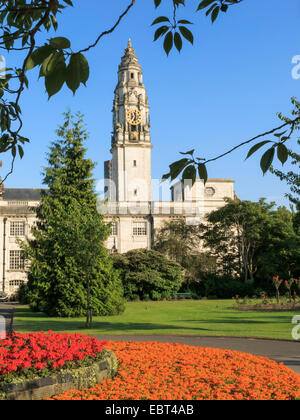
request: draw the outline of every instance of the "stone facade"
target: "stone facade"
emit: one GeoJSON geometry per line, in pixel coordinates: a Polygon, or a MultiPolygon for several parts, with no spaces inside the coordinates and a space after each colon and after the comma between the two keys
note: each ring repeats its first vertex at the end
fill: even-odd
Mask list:
{"type": "MultiPolygon", "coordinates": [[[[118,80],[113,103],[113,129],[111,141],[111,149],[112,159],[104,164],[105,179],[105,197],[108,202],[104,205],[99,200],[99,209],[105,216],[106,222],[112,222],[112,233],[106,243],[110,252],[124,253],[130,250],[144,248],[151,249],[154,232],[161,227],[163,223],[174,219],[184,217],[187,223],[199,223],[204,215],[223,206],[225,197],[234,198],[234,181],[230,179],[209,179],[205,187],[200,179],[192,186],[188,183],[183,186],[180,181],[171,186],[165,183],[161,185],[159,180],[155,181],[151,180],[151,154],[152,146],[150,132],[150,119],[148,98],[144,84],[142,71],[130,40],[118,70],[118,80]],[[153,190],[155,190],[155,200],[151,199],[153,190]],[[157,197],[162,196],[161,202],[157,197]]],[[[16,292],[21,282],[27,281],[27,277],[17,238],[23,239],[30,234],[30,230],[36,219],[34,208],[39,205],[40,195],[39,190],[29,189],[9,189],[1,188],[0,193],[0,290],[12,295],[16,292]]]]}
{"type": "Polygon", "coordinates": [[[1,281],[0,286],[0,290],[12,295],[16,293],[21,283],[27,281],[26,269],[17,239],[25,239],[25,235],[30,237],[31,226],[35,223],[36,217],[35,213],[33,209],[39,204],[40,196],[39,190],[27,189],[5,189],[0,196],[0,277],[1,281]]]}

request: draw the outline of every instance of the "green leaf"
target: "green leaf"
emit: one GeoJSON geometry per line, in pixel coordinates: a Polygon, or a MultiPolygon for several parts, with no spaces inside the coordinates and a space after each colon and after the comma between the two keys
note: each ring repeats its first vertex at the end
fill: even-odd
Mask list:
{"type": "Polygon", "coordinates": [[[195,169],[194,165],[189,165],[184,171],[182,176],[182,180],[184,183],[184,180],[192,180],[192,186],[195,182],[196,178],[196,167],[195,169]]]}
{"type": "Polygon", "coordinates": [[[53,48],[49,45],[48,44],[36,49],[30,56],[26,65],[26,69],[29,70],[37,66],[42,64],[53,52],[53,48]]]}
{"type": "Polygon", "coordinates": [[[79,88],[81,81],[83,84],[87,76],[87,71],[86,64],[83,63],[82,54],[77,54],[72,55],[68,66],[66,70],[66,83],[70,90],[72,90],[73,94],[75,94],[76,90],[79,88]]]}
{"type": "Polygon", "coordinates": [[[267,171],[268,171],[272,164],[274,158],[275,152],[275,148],[273,147],[271,148],[265,152],[261,159],[260,165],[263,172],[264,175],[267,171]]]}
{"type": "Polygon", "coordinates": [[[180,152],[180,154],[185,155],[193,155],[195,151],[195,149],[192,150],[187,152],[180,152]]]}
{"type": "Polygon", "coordinates": [[[208,15],[213,11],[211,10],[215,10],[214,9],[218,4],[219,3],[214,3],[206,12],[206,16],[210,16],[208,15]]]}
{"type": "Polygon", "coordinates": [[[156,8],[160,6],[158,5],[160,5],[162,0],[154,0],[155,6],[156,8]]]}
{"type": "Polygon", "coordinates": [[[211,17],[212,23],[214,23],[218,16],[220,11],[220,7],[218,5],[212,12],[211,17]]]}
{"type": "Polygon", "coordinates": [[[172,181],[177,178],[182,171],[191,161],[190,159],[185,158],[173,163],[168,167],[170,167],[170,171],[171,181],[172,181]]]}
{"type": "Polygon", "coordinates": [[[200,179],[202,179],[204,182],[205,185],[208,179],[208,176],[207,169],[205,164],[198,164],[198,171],[200,179]]]}
{"type": "Polygon", "coordinates": [[[162,181],[160,182],[163,182],[167,180],[171,175],[169,172],[168,174],[164,174],[162,177],[162,181]]]}
{"type": "Polygon", "coordinates": [[[0,124],[1,130],[2,132],[6,131],[7,127],[7,115],[4,108],[2,108],[1,111],[1,119],[0,124]]]}
{"type": "Polygon", "coordinates": [[[11,153],[13,157],[14,159],[16,156],[17,151],[16,150],[16,146],[13,146],[11,150],[11,153]]]}
{"type": "Polygon", "coordinates": [[[80,71],[80,82],[85,85],[89,78],[90,72],[89,66],[88,62],[86,58],[83,54],[79,53],[78,55],[77,53],[77,60],[79,61],[80,71]]]}
{"type": "Polygon", "coordinates": [[[51,19],[54,30],[57,31],[58,27],[58,23],[55,17],[56,16],[51,15],[51,19]]]}
{"type": "Polygon", "coordinates": [[[289,154],[288,150],[284,144],[280,143],[277,148],[277,154],[278,158],[282,164],[283,166],[286,161],[287,161],[289,154]]]}
{"type": "Polygon", "coordinates": [[[198,11],[203,9],[205,8],[215,1],[216,0],[205,0],[201,1],[199,5],[197,11],[198,9],[198,11]]]}
{"type": "Polygon", "coordinates": [[[63,52],[55,53],[56,59],[52,60],[51,66],[50,70],[45,74],[45,84],[46,90],[49,96],[49,99],[54,95],[60,91],[65,81],[66,77],[66,66],[63,52]]]}
{"type": "Polygon", "coordinates": [[[194,42],[194,37],[191,31],[187,28],[183,26],[180,26],[179,29],[184,38],[187,39],[192,45],[194,42]]]}
{"type": "Polygon", "coordinates": [[[50,39],[50,44],[53,48],[60,49],[67,49],[71,47],[71,43],[67,38],[63,37],[58,37],[50,39]]]}
{"type": "Polygon", "coordinates": [[[170,32],[168,32],[165,38],[164,43],[164,49],[167,55],[169,55],[170,52],[173,47],[173,34],[170,30],[170,32]]]}
{"type": "Polygon", "coordinates": [[[18,145],[18,149],[20,158],[22,159],[24,155],[24,151],[22,147],[23,146],[18,145]]]}
{"type": "Polygon", "coordinates": [[[155,33],[154,37],[154,41],[155,41],[167,32],[171,28],[168,26],[163,26],[159,28],[158,28],[155,33]]]}
{"type": "Polygon", "coordinates": [[[52,55],[51,55],[45,59],[40,69],[39,77],[43,77],[45,76],[47,72],[47,68],[49,63],[52,58],[52,55]]]}
{"type": "Polygon", "coordinates": [[[49,99],[54,95],[60,91],[64,84],[65,80],[65,71],[61,70],[45,76],[45,84],[46,90],[48,94],[49,99]]]}
{"type": "Polygon", "coordinates": [[[272,142],[269,140],[265,141],[263,141],[255,145],[250,149],[246,158],[247,159],[263,146],[266,144],[272,142]]]}
{"type": "Polygon", "coordinates": [[[286,131],[274,134],[274,136],[278,137],[279,138],[283,136],[287,131],[286,129],[286,131]]]}
{"type": "Polygon", "coordinates": [[[62,51],[60,52],[55,52],[50,58],[48,62],[46,58],[46,64],[44,68],[44,65],[42,66],[45,77],[46,77],[55,72],[59,70],[64,67],[65,69],[65,60],[63,52],[62,51]]]}
{"type": "Polygon", "coordinates": [[[164,22],[169,22],[170,24],[170,22],[169,18],[165,17],[166,16],[161,16],[154,20],[151,26],[155,25],[156,24],[164,22]]]}
{"type": "Polygon", "coordinates": [[[184,20],[180,20],[179,19],[178,24],[193,24],[193,23],[187,20],[183,19],[184,20]]]}
{"type": "Polygon", "coordinates": [[[179,52],[181,52],[183,43],[182,44],[182,39],[178,32],[175,32],[174,36],[174,40],[175,46],[179,52]]]}

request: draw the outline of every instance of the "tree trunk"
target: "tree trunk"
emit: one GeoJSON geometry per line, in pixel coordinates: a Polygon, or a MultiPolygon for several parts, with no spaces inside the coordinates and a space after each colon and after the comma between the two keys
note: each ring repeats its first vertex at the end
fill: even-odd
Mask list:
{"type": "Polygon", "coordinates": [[[90,276],[88,276],[87,287],[87,308],[86,325],[86,329],[91,329],[92,325],[92,309],[90,305],[90,276]]]}

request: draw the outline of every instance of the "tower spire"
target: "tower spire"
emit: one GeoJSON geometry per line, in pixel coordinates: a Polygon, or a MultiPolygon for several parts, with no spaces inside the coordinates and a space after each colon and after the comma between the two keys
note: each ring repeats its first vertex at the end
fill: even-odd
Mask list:
{"type": "Polygon", "coordinates": [[[117,197],[117,201],[151,201],[151,151],[152,147],[151,143],[149,109],[148,99],[146,89],[143,83],[143,77],[142,68],[135,53],[130,38],[119,66],[118,77],[118,82],[115,92],[113,111],[112,154],[112,178],[116,185],[117,197]],[[140,181],[144,186],[139,185],[140,181]]]}

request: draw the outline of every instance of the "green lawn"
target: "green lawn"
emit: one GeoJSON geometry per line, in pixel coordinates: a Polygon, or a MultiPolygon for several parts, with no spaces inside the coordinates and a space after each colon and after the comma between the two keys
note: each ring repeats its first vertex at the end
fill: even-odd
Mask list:
{"type": "MultiPolygon", "coordinates": [[[[291,334],[293,326],[291,322],[293,316],[300,314],[296,312],[245,312],[234,310],[235,302],[227,300],[209,301],[200,301],[145,302],[128,303],[124,314],[112,317],[98,317],[94,319],[93,329],[88,331],[90,335],[192,335],[225,336],[259,337],[287,339],[292,339],[291,334]]],[[[69,319],[48,318],[44,314],[31,312],[28,307],[17,307],[15,314],[15,329],[19,332],[31,332],[52,330],[56,332],[74,332],[87,333],[84,327],[85,319],[69,319]]]]}

